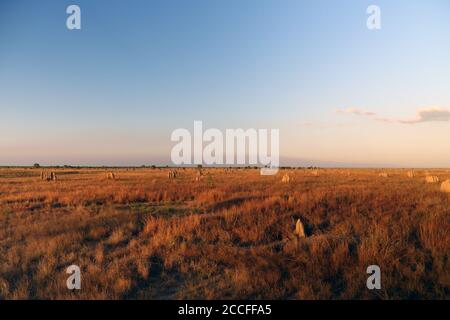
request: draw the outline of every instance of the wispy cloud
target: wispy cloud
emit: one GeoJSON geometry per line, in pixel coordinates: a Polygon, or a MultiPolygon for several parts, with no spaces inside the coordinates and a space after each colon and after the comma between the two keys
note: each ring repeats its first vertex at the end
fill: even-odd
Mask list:
{"type": "Polygon", "coordinates": [[[351,124],[347,123],[341,123],[323,122],[302,122],[301,121],[300,126],[305,127],[309,127],[322,129],[326,129],[343,127],[347,127],[351,124]]]}
{"type": "Polygon", "coordinates": [[[349,108],[345,109],[336,109],[336,113],[351,114],[353,114],[361,116],[375,116],[376,114],[372,112],[363,111],[358,109],[352,108],[349,108]]]}
{"type": "Polygon", "coordinates": [[[335,112],[339,114],[351,114],[370,118],[376,121],[383,122],[395,123],[408,124],[414,124],[428,122],[441,122],[450,121],[450,109],[435,107],[427,108],[418,110],[416,116],[410,119],[399,119],[382,117],[373,112],[364,111],[359,109],[352,108],[342,109],[336,109],[335,112]]]}

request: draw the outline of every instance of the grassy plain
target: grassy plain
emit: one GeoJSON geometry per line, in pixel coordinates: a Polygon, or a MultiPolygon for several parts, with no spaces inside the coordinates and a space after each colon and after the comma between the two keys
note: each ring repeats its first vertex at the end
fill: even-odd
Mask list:
{"type": "Polygon", "coordinates": [[[168,169],[51,169],[57,173],[57,182],[40,180],[41,169],[21,168],[2,168],[0,172],[0,299],[233,299],[450,299],[450,194],[439,192],[440,183],[429,184],[424,181],[427,174],[437,175],[441,180],[450,179],[450,170],[416,170],[417,176],[408,178],[405,170],[349,169],[320,169],[317,177],[305,169],[281,170],[277,176],[261,176],[257,169],[203,169],[204,179],[195,182],[197,169],[180,169],[176,179],[168,179],[168,169]],[[75,291],[66,289],[66,268],[73,264],[80,266],[82,273],[82,289],[75,291]],[[382,290],[366,289],[366,267],[374,264],[379,265],[382,273],[382,290]],[[303,221],[307,237],[298,240],[294,234],[296,219],[303,221]],[[107,181],[104,171],[113,171],[116,179],[107,181]],[[289,174],[290,183],[281,183],[283,174],[289,174]],[[381,171],[390,173],[388,178],[378,176],[381,171]]]}

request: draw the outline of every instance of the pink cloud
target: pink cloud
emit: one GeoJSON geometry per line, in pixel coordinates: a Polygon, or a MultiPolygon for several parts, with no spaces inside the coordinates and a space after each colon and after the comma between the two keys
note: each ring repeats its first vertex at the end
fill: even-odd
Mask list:
{"type": "Polygon", "coordinates": [[[344,114],[355,114],[353,115],[368,117],[376,121],[383,122],[393,123],[410,124],[414,124],[428,122],[443,122],[450,121],[450,109],[434,107],[427,108],[418,110],[416,116],[410,119],[400,119],[380,117],[376,113],[364,111],[357,109],[352,108],[342,109],[337,109],[335,113],[344,114]]]}

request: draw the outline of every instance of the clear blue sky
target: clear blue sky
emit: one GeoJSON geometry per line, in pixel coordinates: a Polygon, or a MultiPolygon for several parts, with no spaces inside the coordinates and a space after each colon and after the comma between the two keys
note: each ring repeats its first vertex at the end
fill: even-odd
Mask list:
{"type": "Polygon", "coordinates": [[[170,132],[179,127],[191,128],[194,120],[203,120],[206,127],[231,128],[243,127],[280,128],[282,157],[292,159],[312,159],[350,164],[441,166],[450,166],[450,121],[405,124],[378,120],[350,112],[335,113],[336,109],[352,108],[370,112],[387,119],[410,119],[422,108],[450,108],[450,2],[446,0],[373,1],[355,0],[334,1],[266,0],[136,0],[130,1],[108,0],[37,1],[1,0],[0,8],[0,165],[41,163],[45,164],[134,165],[166,162],[170,154],[170,132]],[[77,3],[81,8],[82,30],[69,31],[66,27],[66,6],[77,3]],[[366,28],[366,9],[371,3],[381,7],[382,30],[372,32],[366,28]]]}

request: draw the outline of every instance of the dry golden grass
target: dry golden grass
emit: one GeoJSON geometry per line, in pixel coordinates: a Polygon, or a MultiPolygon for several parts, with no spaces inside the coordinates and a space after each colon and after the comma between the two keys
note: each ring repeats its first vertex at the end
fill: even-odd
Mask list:
{"type": "Polygon", "coordinates": [[[260,176],[257,169],[202,169],[204,179],[195,182],[198,172],[194,169],[180,169],[176,179],[168,179],[168,170],[157,169],[113,170],[116,180],[105,180],[105,171],[97,169],[52,169],[58,176],[58,182],[41,181],[38,169],[0,169],[0,299],[168,299],[172,298],[313,299],[448,299],[450,295],[450,232],[450,194],[440,192],[440,185],[425,183],[425,175],[438,176],[442,182],[450,178],[449,170],[415,170],[411,179],[404,170],[384,170],[388,177],[379,176],[380,170],[320,170],[320,175],[306,170],[281,170],[277,176],[260,176]],[[80,266],[82,273],[82,290],[70,292],[66,287],[66,268],[72,264],[80,266]],[[366,288],[366,267],[372,264],[380,265],[382,273],[382,289],[371,291],[366,288]],[[295,237],[295,229],[299,218],[304,228],[305,238],[295,237]],[[288,185],[280,180],[285,173],[292,179],[288,185]]]}

